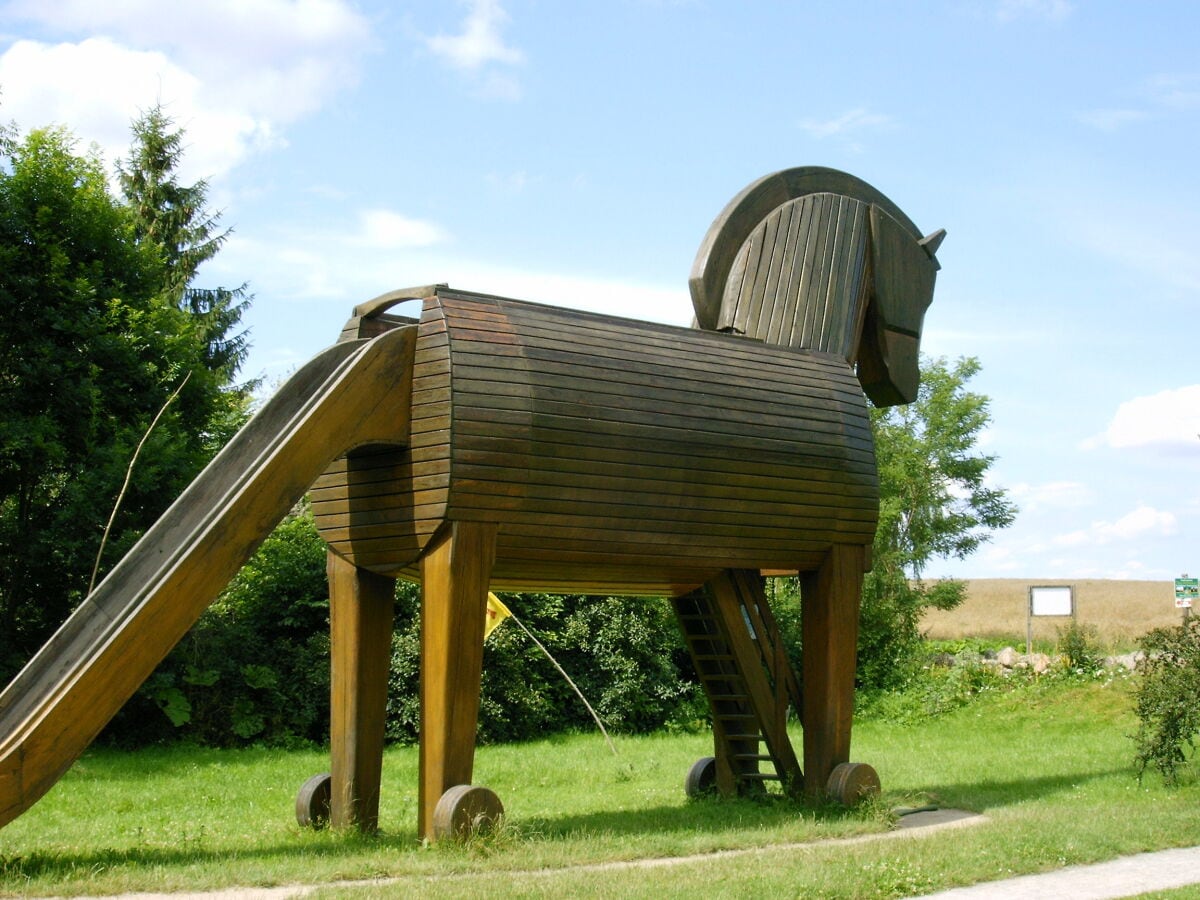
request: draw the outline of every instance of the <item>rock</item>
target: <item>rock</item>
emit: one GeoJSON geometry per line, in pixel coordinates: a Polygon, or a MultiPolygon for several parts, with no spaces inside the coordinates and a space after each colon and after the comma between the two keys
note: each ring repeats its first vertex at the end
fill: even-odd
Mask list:
{"type": "Polygon", "coordinates": [[[1144,652],[1139,650],[1139,651],[1106,658],[1105,663],[1106,667],[1115,668],[1122,667],[1130,671],[1134,671],[1139,660],[1144,658],[1144,652]]]}
{"type": "Polygon", "coordinates": [[[1014,668],[1019,660],[1019,655],[1013,647],[1009,646],[1002,649],[997,655],[997,661],[1006,668],[1014,668]]]}
{"type": "Polygon", "coordinates": [[[1035,673],[1041,674],[1047,671],[1051,665],[1051,659],[1047,654],[1041,653],[1034,653],[1028,659],[1029,664],[1035,673]]]}

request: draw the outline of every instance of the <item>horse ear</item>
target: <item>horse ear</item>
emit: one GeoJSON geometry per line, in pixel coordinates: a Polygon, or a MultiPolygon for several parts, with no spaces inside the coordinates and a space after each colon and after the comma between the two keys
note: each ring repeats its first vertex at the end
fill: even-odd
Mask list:
{"type": "Polygon", "coordinates": [[[931,259],[936,262],[936,254],[946,235],[946,229],[940,229],[928,235],[919,241],[920,246],[924,249],[931,259]]]}

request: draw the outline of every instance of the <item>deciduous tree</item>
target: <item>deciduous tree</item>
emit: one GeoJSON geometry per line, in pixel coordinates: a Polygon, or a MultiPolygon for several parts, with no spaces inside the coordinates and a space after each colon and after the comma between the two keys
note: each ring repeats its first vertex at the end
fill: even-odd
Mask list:
{"type": "Polygon", "coordinates": [[[860,680],[872,686],[887,687],[904,678],[919,640],[918,626],[922,611],[929,606],[948,610],[962,602],[966,584],[955,580],[922,580],[927,567],[933,559],[965,559],[988,540],[993,531],[1009,526],[1018,512],[1004,490],[987,479],[996,457],[980,451],[980,440],[990,421],[989,398],[967,387],[981,366],[975,357],[955,360],[926,359],[918,398],[913,404],[872,410],[881,496],[879,525],[873,548],[873,568],[865,580],[859,648],[860,680]]]}
{"type": "MultiPolygon", "coordinates": [[[[228,335],[241,313],[231,296],[215,317],[188,301],[187,265],[171,254],[196,242],[196,231],[173,244],[149,237],[144,218],[112,194],[101,159],[77,152],[75,138],[65,128],[51,128],[0,141],[0,435],[0,621],[0,676],[10,676],[83,597],[104,527],[135,447],[170,393],[191,373],[185,390],[151,434],[139,458],[137,471],[114,525],[105,565],[118,558],[214,453],[244,410],[246,394],[231,383],[244,350],[244,337],[228,335]]],[[[207,221],[200,192],[182,223],[207,221]]]]}

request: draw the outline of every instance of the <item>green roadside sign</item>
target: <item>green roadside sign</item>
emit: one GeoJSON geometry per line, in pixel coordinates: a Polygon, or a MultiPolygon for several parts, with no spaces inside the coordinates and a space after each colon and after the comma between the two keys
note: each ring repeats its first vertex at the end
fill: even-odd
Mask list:
{"type": "Polygon", "coordinates": [[[1188,577],[1186,575],[1175,579],[1175,604],[1176,608],[1190,609],[1195,601],[1200,597],[1200,578],[1188,577]]]}

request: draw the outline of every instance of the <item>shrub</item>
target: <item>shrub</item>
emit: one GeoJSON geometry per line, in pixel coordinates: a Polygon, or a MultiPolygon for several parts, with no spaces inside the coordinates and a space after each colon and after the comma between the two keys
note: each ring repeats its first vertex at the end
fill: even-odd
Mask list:
{"type": "Polygon", "coordinates": [[[1155,629],[1142,638],[1140,645],[1145,655],[1138,663],[1139,682],[1135,694],[1139,726],[1135,738],[1137,748],[1135,763],[1140,778],[1148,768],[1158,769],[1168,784],[1175,784],[1190,752],[1194,754],[1196,737],[1200,732],[1200,618],[1189,618],[1179,626],[1155,629]]]}
{"type": "Polygon", "coordinates": [[[307,508],[301,506],[280,524],[112,724],[107,737],[127,745],[176,738],[216,747],[258,743],[280,744],[324,740],[328,732],[329,700],[329,618],[325,566],[326,552],[307,508]]]}
{"type": "Polygon", "coordinates": [[[1085,675],[1094,675],[1104,669],[1104,656],[1098,644],[1096,627],[1082,625],[1074,620],[1064,628],[1058,629],[1058,650],[1067,669],[1074,674],[1085,675]]]}
{"type": "MultiPolygon", "coordinates": [[[[648,732],[669,724],[683,724],[698,716],[698,686],[685,676],[684,647],[668,603],[656,599],[516,594],[502,598],[517,617],[533,632],[571,677],[610,731],[648,732]]],[[[478,736],[482,743],[524,740],[559,731],[595,729],[591,716],[557,669],[514,622],[499,626],[485,644],[478,736]]],[[[419,625],[415,587],[409,600],[398,605],[389,690],[387,733],[389,740],[415,742],[419,723],[419,625]]]]}
{"type": "MultiPolygon", "coordinates": [[[[329,717],[329,617],[325,546],[306,507],[297,508],[275,531],[121,713],[107,732],[108,739],[128,746],[178,738],[214,746],[327,741],[329,717]]],[[[611,731],[646,732],[671,724],[686,725],[704,717],[703,706],[669,602],[657,599],[506,594],[506,602],[568,672],[611,731]]],[[[483,743],[523,740],[563,730],[589,730],[595,727],[589,713],[553,665],[514,623],[497,628],[485,645],[478,735],[483,743]]],[[[419,586],[398,582],[385,734],[390,741],[415,742],[419,725],[419,586]]]]}
{"type": "MultiPolygon", "coordinates": [[[[888,579],[873,571],[867,574],[864,582],[856,657],[856,683],[859,689],[869,692],[902,690],[912,679],[919,675],[927,644],[919,629],[920,618],[926,608],[952,609],[960,603],[965,593],[965,583],[951,580],[910,583],[900,575],[888,579]]],[[[790,659],[797,673],[801,671],[802,657],[801,594],[799,578],[788,577],[768,579],[767,595],[776,618],[790,659]]]]}

